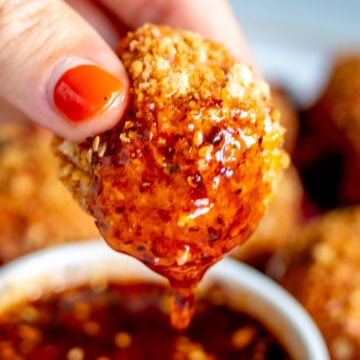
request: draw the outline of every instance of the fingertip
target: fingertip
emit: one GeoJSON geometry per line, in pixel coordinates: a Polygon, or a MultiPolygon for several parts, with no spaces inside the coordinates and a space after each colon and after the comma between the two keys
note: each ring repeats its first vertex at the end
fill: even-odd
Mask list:
{"type": "Polygon", "coordinates": [[[12,1],[8,0],[4,4],[4,9],[12,9],[7,13],[6,22],[0,17],[0,26],[1,30],[0,43],[2,50],[0,54],[0,95],[34,122],[62,137],[73,140],[80,141],[93,134],[105,131],[116,124],[121,118],[126,108],[128,93],[128,81],[126,72],[120,60],[106,42],[81,16],[63,1],[57,0],[48,2],[30,1],[20,1],[18,6],[13,6],[12,1]],[[18,21],[23,18],[26,13],[26,21],[18,21]]]}
{"type": "Polygon", "coordinates": [[[88,60],[70,57],[59,62],[53,70],[49,78],[46,96],[52,112],[55,118],[46,124],[48,128],[59,135],[70,140],[80,141],[91,135],[103,132],[112,127],[120,120],[125,110],[128,99],[128,80],[125,72],[121,66],[115,74],[88,60]]]}

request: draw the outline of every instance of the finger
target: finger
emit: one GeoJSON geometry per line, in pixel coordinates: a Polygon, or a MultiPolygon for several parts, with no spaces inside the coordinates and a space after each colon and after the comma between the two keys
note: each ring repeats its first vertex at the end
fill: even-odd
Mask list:
{"type": "Polygon", "coordinates": [[[119,41],[126,33],[128,29],[110,10],[97,0],[67,0],[67,3],[81,15],[100,35],[109,45],[111,47],[115,49],[119,41]]]}
{"type": "Polygon", "coordinates": [[[175,27],[182,28],[197,32],[207,37],[224,44],[230,49],[234,55],[244,62],[256,68],[256,65],[236,19],[227,1],[223,0],[155,0],[151,1],[145,0],[119,1],[105,0],[101,0],[105,5],[115,13],[130,27],[137,27],[146,22],[158,24],[166,24],[175,27]]]}
{"type": "Polygon", "coordinates": [[[100,36],[69,6],[60,0],[3,0],[0,6],[0,85],[0,95],[24,112],[28,117],[61,136],[74,140],[81,140],[90,135],[106,130],[118,122],[126,106],[128,83],[127,76],[118,58],[100,36]]]}

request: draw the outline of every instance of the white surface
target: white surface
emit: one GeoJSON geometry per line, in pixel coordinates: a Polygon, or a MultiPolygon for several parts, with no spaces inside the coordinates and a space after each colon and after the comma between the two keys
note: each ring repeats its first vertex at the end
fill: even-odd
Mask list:
{"type": "MultiPolygon", "coordinates": [[[[88,279],[100,278],[137,279],[163,281],[161,277],[155,274],[138,261],[127,256],[113,252],[102,240],[93,242],[67,245],[41,251],[15,261],[3,267],[0,271],[0,310],[6,308],[10,302],[17,301],[25,296],[37,297],[45,290],[54,289],[61,290],[67,283],[80,284],[88,279]]],[[[224,259],[209,270],[202,283],[203,287],[213,281],[220,282],[233,299],[236,295],[235,303],[242,309],[267,324],[283,341],[296,360],[328,360],[326,348],[319,332],[310,318],[295,300],[276,284],[267,277],[245,265],[230,259],[224,259]]]]}
{"type": "Polygon", "coordinates": [[[270,1],[266,0],[230,0],[230,3],[243,30],[256,59],[265,75],[270,80],[285,86],[302,106],[309,105],[321,91],[330,68],[336,54],[357,51],[360,55],[360,0],[344,0],[340,2],[336,0],[305,0],[296,2],[285,0],[270,1]]]}
{"type": "Polygon", "coordinates": [[[277,27],[280,23],[285,32],[287,29],[287,25],[300,28],[305,32],[310,32],[317,37],[328,38],[329,33],[336,36],[332,41],[338,45],[337,41],[341,38],[341,43],[348,44],[359,42],[360,34],[359,20],[360,8],[360,2],[357,0],[304,0],[300,1],[284,0],[277,0],[273,1],[265,0],[229,0],[244,30],[249,32],[249,37],[252,30],[251,23],[257,19],[255,25],[263,24],[267,23],[277,27]]]}

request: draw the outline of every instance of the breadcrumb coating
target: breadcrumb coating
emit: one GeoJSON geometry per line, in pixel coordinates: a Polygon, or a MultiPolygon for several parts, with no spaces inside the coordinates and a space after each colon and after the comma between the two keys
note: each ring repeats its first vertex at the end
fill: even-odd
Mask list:
{"type": "Polygon", "coordinates": [[[237,245],[246,240],[257,226],[265,211],[271,195],[273,186],[281,170],[287,163],[287,157],[282,149],[283,129],[279,123],[280,114],[270,103],[269,87],[265,82],[254,79],[250,68],[237,62],[226,48],[191,32],[147,24],[126,36],[119,45],[118,53],[130,77],[130,97],[128,109],[118,125],[79,144],[58,139],[54,143],[55,152],[60,159],[60,176],[83,208],[93,215],[101,233],[112,248],[136,257],[161,274],[166,276],[177,286],[197,282],[208,267],[237,245]]]}
{"type": "Polygon", "coordinates": [[[299,118],[298,111],[294,102],[289,94],[285,89],[278,85],[271,84],[271,99],[274,106],[280,111],[281,115],[280,121],[283,126],[286,130],[285,134],[284,149],[291,155],[296,144],[298,135],[299,123],[299,118]]]}

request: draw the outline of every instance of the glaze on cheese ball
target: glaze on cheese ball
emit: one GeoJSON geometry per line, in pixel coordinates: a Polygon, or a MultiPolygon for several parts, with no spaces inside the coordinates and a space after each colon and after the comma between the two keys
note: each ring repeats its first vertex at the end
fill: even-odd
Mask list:
{"type": "Polygon", "coordinates": [[[128,73],[131,89],[127,111],[116,127],[79,144],[57,139],[54,145],[60,160],[60,176],[84,209],[92,214],[101,233],[110,246],[114,249],[134,256],[159,273],[166,276],[174,286],[198,282],[208,267],[250,236],[263,216],[272,192],[273,185],[280,171],[286,164],[287,158],[282,149],[283,129],[279,123],[279,112],[271,106],[268,84],[253,78],[250,68],[236,61],[226,48],[191,32],[147,24],[128,35],[119,43],[118,54],[128,73]]]}

